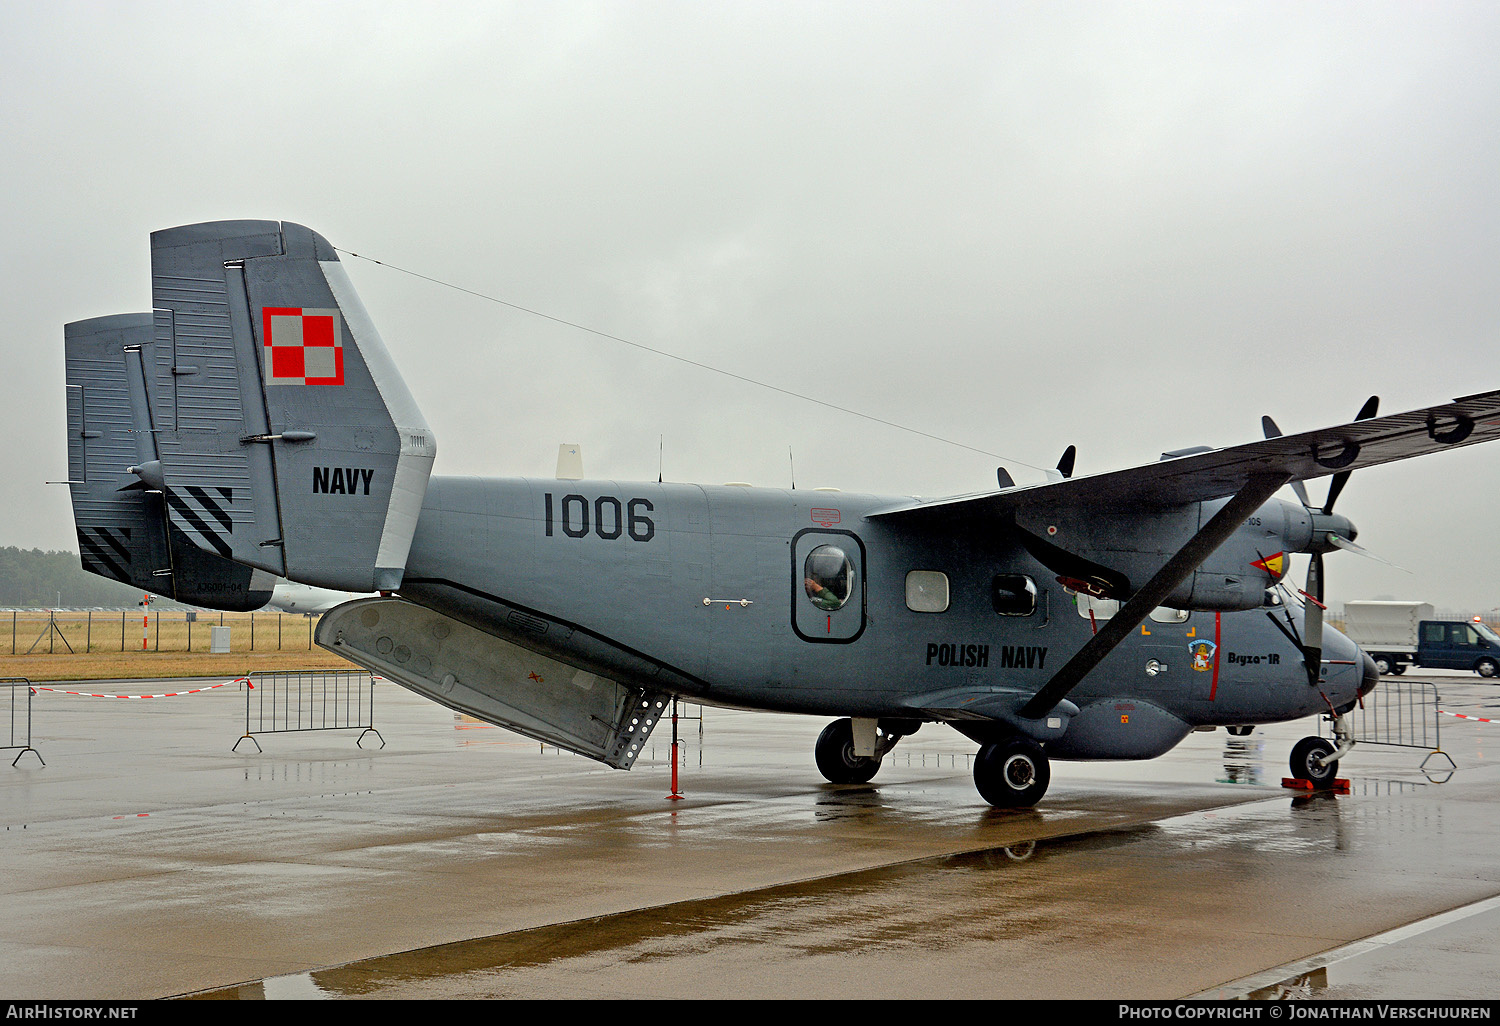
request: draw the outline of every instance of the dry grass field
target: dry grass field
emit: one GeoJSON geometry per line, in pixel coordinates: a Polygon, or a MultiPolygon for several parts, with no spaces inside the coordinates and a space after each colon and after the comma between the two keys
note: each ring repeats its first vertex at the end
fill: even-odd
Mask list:
{"type": "Polygon", "coordinates": [[[233,676],[256,670],[316,668],[348,668],[351,664],[311,643],[317,618],[270,612],[244,613],[199,613],[195,623],[182,612],[151,612],[143,634],[142,612],[49,612],[32,610],[7,613],[0,620],[0,647],[0,678],[21,677],[34,681],[233,676]],[[229,653],[211,653],[212,627],[229,627],[229,653]]]}

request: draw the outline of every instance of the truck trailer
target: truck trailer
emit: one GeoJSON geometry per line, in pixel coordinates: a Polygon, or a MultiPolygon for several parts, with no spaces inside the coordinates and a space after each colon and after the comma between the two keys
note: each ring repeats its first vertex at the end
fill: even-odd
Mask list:
{"type": "Polygon", "coordinates": [[[1470,670],[1488,679],[1500,675],[1500,636],[1479,620],[1439,620],[1431,603],[1407,601],[1358,601],[1345,604],[1344,633],[1369,654],[1382,674],[1402,674],[1408,666],[1470,670]]]}

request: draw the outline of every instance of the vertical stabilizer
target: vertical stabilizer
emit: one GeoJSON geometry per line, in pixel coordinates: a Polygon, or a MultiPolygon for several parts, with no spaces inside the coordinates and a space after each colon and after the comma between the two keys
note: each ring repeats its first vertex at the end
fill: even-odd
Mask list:
{"type": "Polygon", "coordinates": [[[306,228],[281,221],[225,221],[169,229],[152,234],[153,337],[148,347],[147,383],[170,522],[206,551],[303,583],[350,591],[392,590],[399,586],[436,449],[435,441],[328,241],[306,228]]]}

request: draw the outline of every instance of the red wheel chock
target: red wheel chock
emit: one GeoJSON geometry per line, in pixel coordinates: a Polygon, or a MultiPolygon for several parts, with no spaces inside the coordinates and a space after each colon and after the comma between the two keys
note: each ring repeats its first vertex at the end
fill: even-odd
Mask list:
{"type": "MultiPolygon", "coordinates": [[[[1287,777],[1282,779],[1282,787],[1290,789],[1308,791],[1320,790],[1313,782],[1305,779],[1287,777]]],[[[1346,794],[1350,793],[1350,780],[1346,778],[1335,778],[1330,786],[1321,789],[1331,791],[1335,793],[1346,794]]]]}

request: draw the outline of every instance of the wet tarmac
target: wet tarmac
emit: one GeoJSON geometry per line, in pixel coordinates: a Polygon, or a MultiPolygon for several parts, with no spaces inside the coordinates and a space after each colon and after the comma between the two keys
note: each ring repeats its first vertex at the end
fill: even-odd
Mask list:
{"type": "MultiPolygon", "coordinates": [[[[1443,759],[1421,748],[1363,744],[1340,765],[1350,794],[1305,794],[1282,789],[1288,751],[1316,722],[1261,728],[1248,737],[1198,732],[1164,758],[1138,764],[1055,763],[1050,795],[1034,811],[994,811],[973,791],[969,741],[931,724],[896,748],[872,785],[837,787],[821,781],[810,752],[825,721],[708,709],[683,723],[682,800],[670,801],[669,724],[628,774],[468,721],[387,683],[376,686],[376,738],[356,730],[265,735],[233,752],[244,727],[245,696],[232,686],[168,699],[127,700],[38,693],[31,736],[38,753],[0,761],[0,995],[12,998],[1065,998],[1273,997],[1494,999],[1500,996],[1500,786],[1500,687],[1460,674],[1435,676],[1447,715],[1437,717],[1443,759]]],[[[185,687],[138,681],[88,690],[146,695],[185,687]]]]}

